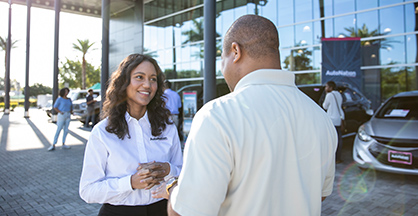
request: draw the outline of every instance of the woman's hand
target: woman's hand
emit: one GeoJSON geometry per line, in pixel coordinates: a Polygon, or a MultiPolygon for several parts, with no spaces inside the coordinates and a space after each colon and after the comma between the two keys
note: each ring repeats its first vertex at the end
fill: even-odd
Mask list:
{"type": "Polygon", "coordinates": [[[158,178],[162,178],[162,179],[170,173],[170,167],[169,163],[165,162],[159,162],[151,161],[153,162],[145,163],[140,163],[137,169],[138,171],[142,169],[147,169],[151,171],[150,176],[158,178]]]}
{"type": "Polygon", "coordinates": [[[131,176],[131,184],[133,189],[145,189],[147,190],[160,183],[163,179],[154,177],[152,176],[151,175],[152,172],[148,169],[144,168],[145,169],[139,169],[135,174],[131,176]]]}
{"type": "Polygon", "coordinates": [[[169,195],[167,193],[166,186],[166,182],[161,183],[158,187],[157,187],[151,191],[153,199],[154,198],[162,198],[169,199],[169,195]]]}

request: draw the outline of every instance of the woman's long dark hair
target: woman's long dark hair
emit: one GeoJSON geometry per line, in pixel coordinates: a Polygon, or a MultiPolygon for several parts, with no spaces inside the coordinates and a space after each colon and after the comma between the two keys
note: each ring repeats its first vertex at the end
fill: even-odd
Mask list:
{"type": "Polygon", "coordinates": [[[101,115],[102,119],[108,118],[108,124],[106,127],[106,131],[116,134],[120,139],[124,139],[127,134],[130,139],[130,135],[127,123],[125,118],[125,114],[127,110],[127,94],[126,90],[130,83],[131,77],[131,72],[140,64],[145,61],[147,61],[153,64],[157,72],[157,81],[158,87],[154,97],[147,106],[147,111],[153,136],[159,136],[165,129],[167,124],[173,124],[169,119],[170,111],[165,108],[165,103],[163,99],[163,89],[164,75],[157,63],[152,57],[140,54],[131,54],[122,61],[116,71],[112,74],[108,88],[106,93],[106,97],[103,106],[103,111],[101,115]]]}

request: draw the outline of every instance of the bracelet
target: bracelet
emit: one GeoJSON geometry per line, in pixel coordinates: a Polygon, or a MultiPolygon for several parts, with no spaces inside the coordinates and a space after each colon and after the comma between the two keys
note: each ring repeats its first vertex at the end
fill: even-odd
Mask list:
{"type": "Polygon", "coordinates": [[[170,196],[170,192],[169,191],[172,187],[176,185],[178,181],[178,178],[177,177],[173,177],[175,178],[170,178],[172,179],[168,180],[166,187],[166,191],[168,195],[169,196],[170,196]]]}

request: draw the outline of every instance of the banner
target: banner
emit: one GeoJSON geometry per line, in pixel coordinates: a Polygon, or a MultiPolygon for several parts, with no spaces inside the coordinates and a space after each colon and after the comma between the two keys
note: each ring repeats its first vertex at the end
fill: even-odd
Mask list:
{"type": "Polygon", "coordinates": [[[322,85],[329,81],[340,82],[347,83],[361,91],[363,91],[363,77],[361,69],[361,46],[359,37],[354,37],[350,38],[323,38],[322,41],[322,85]]]}
{"type": "Polygon", "coordinates": [[[184,140],[186,140],[190,131],[193,118],[196,113],[197,101],[197,92],[195,91],[186,91],[188,92],[183,92],[183,134],[184,140]]]}

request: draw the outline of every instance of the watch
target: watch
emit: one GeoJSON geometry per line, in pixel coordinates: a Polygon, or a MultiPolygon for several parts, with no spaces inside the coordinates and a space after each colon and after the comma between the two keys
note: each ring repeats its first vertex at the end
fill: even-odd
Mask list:
{"type": "Polygon", "coordinates": [[[169,196],[170,196],[170,192],[169,191],[172,187],[176,185],[178,181],[178,178],[176,177],[172,177],[174,178],[169,179],[166,184],[166,191],[168,195],[169,196]]]}

